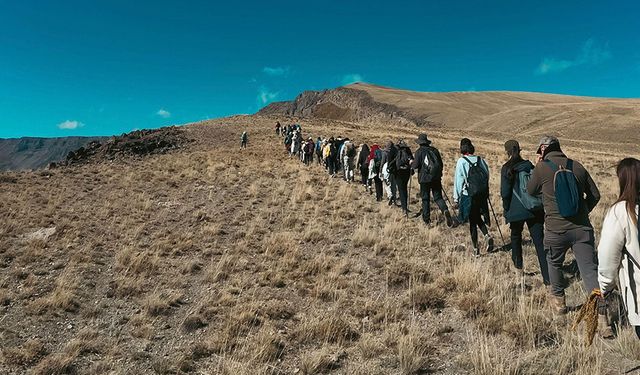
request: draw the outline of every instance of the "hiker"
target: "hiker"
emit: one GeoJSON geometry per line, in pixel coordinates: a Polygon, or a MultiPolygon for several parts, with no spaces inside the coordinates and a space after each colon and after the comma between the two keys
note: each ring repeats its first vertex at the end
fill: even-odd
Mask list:
{"type": "Polygon", "coordinates": [[[380,173],[381,163],[383,156],[383,152],[377,144],[371,146],[370,153],[368,159],[368,166],[370,184],[372,180],[375,187],[376,201],[382,201],[382,181],[380,178],[380,173]]]}
{"type": "Polygon", "coordinates": [[[368,177],[369,173],[367,160],[370,152],[369,146],[365,143],[363,143],[360,148],[360,151],[358,155],[357,163],[357,167],[360,171],[361,177],[361,182],[366,188],[368,185],[368,177]]]}
{"type": "Polygon", "coordinates": [[[415,153],[415,158],[411,164],[411,168],[418,171],[418,178],[420,186],[420,191],[422,203],[422,211],[415,216],[418,217],[420,213],[425,224],[430,224],[430,196],[433,195],[433,200],[438,206],[445,217],[447,226],[452,227],[454,223],[446,203],[443,198],[442,185],[443,162],[440,153],[435,147],[431,146],[432,142],[428,139],[427,135],[423,133],[418,136],[416,142],[419,146],[415,153]]]}
{"type": "Polygon", "coordinates": [[[292,136],[288,131],[284,139],[284,143],[287,153],[290,153],[292,141],[292,136]]]}
{"type": "MultiPolygon", "coordinates": [[[[638,209],[640,193],[640,160],[633,158],[626,158],[619,162],[616,170],[619,182],[619,196],[616,202],[608,211],[603,222],[598,249],[598,278],[600,290],[605,297],[616,288],[616,278],[619,282],[625,304],[629,323],[635,328],[636,335],[640,338],[640,300],[637,293],[640,288],[640,249],[638,235],[640,228],[638,217],[638,209]]],[[[601,321],[609,327],[608,321],[601,321]]],[[[598,324],[599,328],[601,324],[599,320],[598,324]]]]}
{"type": "Polygon", "coordinates": [[[333,177],[337,171],[336,161],[337,155],[336,157],[337,152],[336,149],[335,140],[332,136],[329,141],[325,147],[324,153],[328,171],[331,176],[333,177]]]}
{"type": "Polygon", "coordinates": [[[395,163],[397,155],[397,148],[392,141],[387,141],[387,142],[383,151],[383,157],[381,163],[381,165],[387,164],[387,168],[389,175],[389,183],[391,195],[390,194],[388,205],[390,206],[396,203],[397,186],[396,182],[395,173],[395,163]]]}
{"type": "Polygon", "coordinates": [[[246,131],[244,131],[241,136],[241,149],[245,149],[247,146],[248,139],[248,135],[246,131]]]}
{"type": "Polygon", "coordinates": [[[411,150],[404,140],[400,140],[397,145],[397,155],[395,163],[395,176],[402,209],[403,213],[407,216],[410,211],[408,207],[409,202],[408,183],[409,183],[413,172],[411,168],[411,163],[414,158],[411,150]]]}
{"type": "Polygon", "coordinates": [[[315,150],[315,144],[312,138],[310,137],[309,137],[304,147],[304,164],[308,166],[312,163],[313,159],[313,155],[315,150]]]}
{"type": "Polygon", "coordinates": [[[504,146],[509,160],[501,167],[501,194],[505,219],[510,226],[511,233],[510,237],[511,241],[512,257],[516,277],[520,279],[524,278],[522,244],[523,239],[522,233],[526,223],[536,251],[544,285],[550,285],[548,268],[544,244],[544,210],[541,196],[530,196],[526,189],[534,166],[529,160],[523,160],[519,143],[515,140],[508,140],[504,146]]]}
{"type": "Polygon", "coordinates": [[[459,205],[459,223],[469,222],[470,233],[473,247],[473,253],[475,257],[480,257],[480,251],[478,245],[478,227],[483,234],[487,252],[494,252],[494,241],[487,228],[490,224],[490,217],[488,204],[489,194],[489,168],[485,160],[480,157],[475,155],[475,148],[471,141],[467,138],[463,138],[460,143],[460,152],[462,156],[457,162],[454,180],[454,189],[453,194],[454,204],[459,205]]]}
{"type": "Polygon", "coordinates": [[[600,199],[600,194],[595,183],[583,165],[569,158],[562,152],[559,140],[552,136],[545,136],[540,140],[538,150],[539,160],[533,171],[527,187],[528,193],[534,197],[542,192],[545,217],[544,244],[547,254],[547,259],[551,284],[552,306],[556,314],[563,314],[567,312],[565,297],[565,286],[562,268],[567,250],[572,248],[587,294],[599,287],[597,275],[597,262],[594,241],[594,231],[588,215],[596,206],[600,199]]]}
{"type": "Polygon", "coordinates": [[[279,136],[280,136],[281,126],[280,122],[278,121],[275,126],[276,135],[279,136]]]}
{"type": "Polygon", "coordinates": [[[315,150],[318,164],[321,165],[322,165],[322,148],[323,142],[321,138],[322,137],[318,137],[315,144],[315,150]]]}
{"type": "Polygon", "coordinates": [[[343,167],[345,180],[348,182],[353,182],[355,175],[354,169],[355,165],[355,158],[357,153],[356,148],[354,143],[350,141],[346,141],[343,147],[343,151],[344,155],[343,160],[343,167]]]}

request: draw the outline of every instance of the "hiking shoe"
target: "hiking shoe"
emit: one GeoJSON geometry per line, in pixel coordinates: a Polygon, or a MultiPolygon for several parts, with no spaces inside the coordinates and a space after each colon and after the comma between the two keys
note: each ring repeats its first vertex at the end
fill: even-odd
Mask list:
{"type": "Polygon", "coordinates": [[[559,315],[563,315],[567,313],[567,308],[564,296],[559,296],[551,295],[550,298],[550,303],[553,310],[554,314],[559,315]]]}
{"type": "Polygon", "coordinates": [[[395,198],[390,198],[388,204],[390,206],[392,206],[395,202],[395,198]]]}
{"type": "Polygon", "coordinates": [[[489,253],[493,253],[495,249],[494,245],[494,241],[493,239],[490,235],[486,235],[485,237],[487,249],[488,254],[489,253]]]}
{"type": "Polygon", "coordinates": [[[452,228],[453,226],[453,220],[451,215],[449,211],[448,210],[444,212],[447,227],[452,228]]]}
{"type": "Polygon", "coordinates": [[[614,338],[614,334],[612,329],[610,325],[606,314],[599,314],[598,317],[598,331],[600,336],[605,339],[609,339],[614,338]]]}
{"type": "Polygon", "coordinates": [[[474,258],[475,257],[477,258],[480,257],[480,252],[479,248],[474,248],[473,251],[474,258]]]}

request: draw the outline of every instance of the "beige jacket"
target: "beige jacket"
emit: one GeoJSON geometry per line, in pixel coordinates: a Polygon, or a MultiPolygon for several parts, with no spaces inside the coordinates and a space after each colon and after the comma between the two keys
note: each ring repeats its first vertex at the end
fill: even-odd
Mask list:
{"type": "Polygon", "coordinates": [[[621,202],[614,205],[608,212],[604,220],[598,250],[598,278],[601,290],[607,292],[613,290],[618,278],[620,285],[620,290],[627,308],[630,325],[640,326],[640,300],[637,295],[640,291],[640,249],[637,226],[633,221],[627,211],[625,202],[621,202]]]}

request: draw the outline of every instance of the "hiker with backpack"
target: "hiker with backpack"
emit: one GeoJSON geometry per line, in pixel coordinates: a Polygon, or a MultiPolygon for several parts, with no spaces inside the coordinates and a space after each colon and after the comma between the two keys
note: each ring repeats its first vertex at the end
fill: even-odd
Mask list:
{"type": "Polygon", "coordinates": [[[280,136],[281,126],[280,122],[278,121],[275,126],[276,135],[279,136],[280,136]]]}
{"type": "Polygon", "coordinates": [[[361,182],[367,189],[368,185],[368,180],[369,170],[368,166],[369,166],[367,161],[369,156],[370,151],[369,146],[365,143],[363,143],[360,148],[357,160],[357,167],[360,171],[361,177],[361,182]]]}
{"type": "Polygon", "coordinates": [[[312,138],[310,137],[309,137],[303,149],[304,151],[304,164],[308,166],[312,164],[315,148],[315,144],[312,138]]]}
{"type": "Polygon", "coordinates": [[[383,158],[383,152],[377,144],[371,146],[370,154],[368,158],[369,183],[373,183],[375,187],[376,201],[381,202],[383,196],[381,174],[381,162],[383,158]]]}
{"type": "Polygon", "coordinates": [[[432,142],[428,139],[427,135],[423,133],[418,136],[416,142],[419,146],[415,153],[415,158],[411,164],[411,168],[418,171],[418,178],[420,186],[420,191],[422,203],[422,211],[415,216],[421,215],[425,224],[430,224],[430,201],[431,195],[445,217],[447,226],[452,227],[454,223],[446,203],[443,198],[442,187],[442,182],[443,162],[440,153],[435,147],[431,146],[432,142]]]}
{"type": "Polygon", "coordinates": [[[248,137],[247,131],[244,131],[241,136],[241,149],[245,149],[247,147],[248,137]]]}
{"type": "Polygon", "coordinates": [[[355,175],[354,169],[355,165],[355,158],[357,153],[356,148],[354,143],[350,141],[346,141],[343,147],[343,154],[344,152],[343,161],[343,168],[345,180],[348,182],[353,182],[355,175]]]}
{"type": "Polygon", "coordinates": [[[321,138],[322,137],[318,137],[315,144],[315,151],[318,165],[322,165],[322,156],[323,142],[321,138]]]}
{"type": "Polygon", "coordinates": [[[480,251],[478,245],[478,228],[483,233],[487,252],[494,252],[494,241],[487,228],[490,224],[490,216],[488,203],[489,195],[489,168],[485,160],[480,157],[475,155],[475,148],[471,141],[467,138],[463,138],[460,143],[460,152],[463,156],[457,161],[454,179],[454,189],[453,194],[454,204],[459,205],[459,223],[469,222],[470,233],[473,247],[473,253],[475,257],[480,257],[480,251]]]}
{"type": "Polygon", "coordinates": [[[638,213],[640,201],[640,160],[633,158],[626,158],[618,163],[616,170],[620,189],[617,201],[608,211],[603,222],[598,249],[598,280],[601,293],[606,297],[616,288],[616,280],[620,285],[620,291],[624,300],[629,323],[634,327],[636,334],[640,339],[640,300],[637,295],[640,288],[640,248],[638,236],[640,229],[640,223],[638,219],[638,213]]]}
{"type": "Polygon", "coordinates": [[[514,266],[516,277],[520,279],[524,278],[522,245],[524,224],[526,224],[535,247],[544,285],[550,285],[548,267],[544,245],[544,211],[541,195],[533,196],[528,193],[527,187],[534,165],[528,160],[523,160],[519,143],[515,140],[508,140],[504,146],[509,160],[501,168],[501,194],[505,219],[510,226],[511,236],[512,261],[514,266]]]}
{"type": "MultiPolygon", "coordinates": [[[[600,194],[595,183],[583,165],[569,158],[562,152],[559,140],[552,136],[544,136],[539,143],[538,149],[539,161],[533,171],[526,191],[533,196],[542,193],[545,216],[545,225],[544,240],[551,284],[551,300],[553,309],[556,314],[563,314],[567,312],[564,277],[562,268],[567,250],[572,248],[587,294],[599,287],[597,273],[597,263],[594,240],[594,231],[588,215],[596,206],[600,199],[600,194]]],[[[606,316],[598,318],[606,320],[606,316]]]]}
{"type": "Polygon", "coordinates": [[[402,211],[406,216],[410,212],[408,206],[409,195],[408,190],[408,184],[413,173],[411,168],[411,164],[414,158],[411,150],[404,140],[400,140],[397,145],[397,154],[395,162],[395,176],[397,185],[397,189],[400,199],[402,211]]]}
{"type": "Polygon", "coordinates": [[[383,151],[383,157],[381,161],[381,166],[387,164],[387,170],[389,174],[389,183],[391,193],[388,204],[390,206],[396,204],[397,196],[397,185],[395,173],[396,173],[396,159],[398,150],[392,141],[388,140],[383,151]]]}

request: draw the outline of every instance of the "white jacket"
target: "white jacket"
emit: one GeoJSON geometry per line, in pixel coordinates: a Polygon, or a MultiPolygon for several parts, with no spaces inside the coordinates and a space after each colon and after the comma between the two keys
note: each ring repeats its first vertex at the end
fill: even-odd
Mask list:
{"type": "Polygon", "coordinates": [[[640,326],[640,300],[637,295],[640,291],[640,247],[638,239],[638,228],[628,213],[626,207],[626,202],[621,202],[614,205],[608,212],[604,220],[598,250],[598,278],[601,291],[606,292],[613,290],[617,279],[620,283],[620,288],[628,313],[629,323],[634,326],[640,326]]]}

